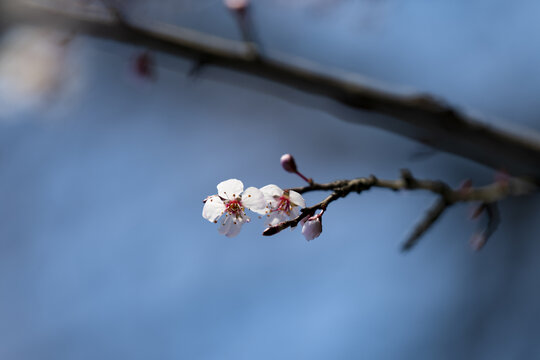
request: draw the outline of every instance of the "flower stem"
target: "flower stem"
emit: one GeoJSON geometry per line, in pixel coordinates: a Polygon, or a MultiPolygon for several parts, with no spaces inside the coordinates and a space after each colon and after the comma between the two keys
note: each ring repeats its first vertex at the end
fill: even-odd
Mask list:
{"type": "Polygon", "coordinates": [[[309,179],[303,175],[303,174],[298,171],[294,172],[309,184],[311,185],[313,182],[313,180],[311,179],[309,179]]]}

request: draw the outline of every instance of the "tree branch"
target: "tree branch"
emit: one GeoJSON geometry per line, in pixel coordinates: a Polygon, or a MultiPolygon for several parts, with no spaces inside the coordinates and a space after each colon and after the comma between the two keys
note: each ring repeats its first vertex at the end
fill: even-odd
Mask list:
{"type": "Polygon", "coordinates": [[[402,245],[402,250],[407,251],[411,249],[419,240],[424,233],[430,228],[443,213],[447,208],[450,204],[447,203],[444,198],[439,198],[432,207],[428,210],[424,219],[417,224],[412,233],[402,245]]]}
{"type": "MultiPolygon", "coordinates": [[[[66,11],[58,8],[44,7],[21,0],[4,0],[0,9],[0,23],[1,27],[24,23],[50,26],[102,38],[131,44],[191,59],[197,62],[245,73],[296,89],[308,94],[328,98],[342,106],[336,108],[308,98],[301,100],[302,104],[311,107],[318,107],[348,121],[376,126],[414,139],[438,149],[465,157],[496,169],[504,168],[515,176],[531,176],[535,182],[540,183],[540,136],[531,132],[529,138],[510,133],[490,126],[428,95],[403,96],[382,91],[350,80],[352,74],[338,74],[304,60],[288,58],[264,51],[264,56],[256,56],[249,48],[254,45],[219,38],[176,27],[131,20],[128,27],[124,17],[107,14],[66,11]],[[366,119],[357,111],[370,111],[387,116],[366,119]]],[[[281,90],[276,90],[275,95],[284,97],[281,90]]]]}
{"type": "Polygon", "coordinates": [[[353,192],[360,193],[375,187],[389,189],[394,191],[409,190],[423,190],[432,192],[440,197],[427,212],[425,216],[416,226],[402,246],[403,251],[410,250],[424,234],[451,205],[460,202],[482,202],[482,210],[486,210],[488,218],[488,224],[474,248],[479,249],[495,231],[500,221],[496,203],[507,197],[525,195],[537,190],[527,179],[513,178],[506,179],[481,187],[461,187],[457,189],[453,189],[447,184],[441,181],[427,180],[422,180],[414,178],[410,171],[404,169],[401,173],[401,178],[396,180],[385,180],[379,179],[374,176],[360,178],[349,180],[340,180],[324,184],[314,183],[304,187],[288,189],[302,194],[313,191],[333,191],[331,195],[313,206],[302,209],[298,217],[267,228],[262,234],[266,236],[273,235],[289,227],[296,227],[303,219],[313,216],[320,210],[325,211],[330,203],[353,192]]]}

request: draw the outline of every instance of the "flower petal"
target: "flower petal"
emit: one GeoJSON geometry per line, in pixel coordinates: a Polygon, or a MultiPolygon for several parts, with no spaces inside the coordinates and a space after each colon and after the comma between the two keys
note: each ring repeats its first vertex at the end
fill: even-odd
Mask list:
{"type": "Polygon", "coordinates": [[[228,237],[233,237],[239,234],[239,233],[244,222],[244,218],[236,218],[232,216],[226,216],[221,223],[218,228],[219,233],[228,237]]]}
{"type": "Polygon", "coordinates": [[[301,195],[297,192],[291,190],[289,193],[289,198],[292,203],[302,208],[306,207],[305,206],[305,201],[301,195]]]}
{"type": "Polygon", "coordinates": [[[300,207],[298,206],[293,206],[290,211],[290,218],[293,219],[299,216],[300,214],[300,207]]]}
{"type": "Polygon", "coordinates": [[[264,196],[264,197],[269,209],[273,209],[277,207],[278,205],[279,200],[278,200],[283,194],[283,190],[278,187],[278,186],[271,184],[265,186],[260,189],[264,196]]]}
{"type": "Polygon", "coordinates": [[[243,205],[250,210],[260,214],[265,214],[266,204],[264,196],[262,192],[258,189],[254,187],[249,187],[242,195],[242,199],[241,201],[243,205]]]}
{"type": "Polygon", "coordinates": [[[237,197],[242,193],[244,188],[243,184],[240,180],[236,179],[231,179],[221,182],[217,185],[218,195],[226,199],[233,200],[237,197]]]}
{"type": "Polygon", "coordinates": [[[269,184],[261,188],[260,191],[264,194],[265,198],[272,198],[276,196],[279,197],[283,195],[283,190],[277,186],[273,184],[269,184]]]}
{"type": "Polygon", "coordinates": [[[265,222],[267,226],[274,226],[288,220],[287,216],[284,212],[280,211],[276,211],[278,212],[273,212],[266,217],[266,222],[265,222]]]}
{"type": "Polygon", "coordinates": [[[202,216],[206,219],[211,222],[215,222],[222,215],[225,210],[225,206],[222,200],[216,195],[212,195],[206,199],[203,209],[202,216]]]}

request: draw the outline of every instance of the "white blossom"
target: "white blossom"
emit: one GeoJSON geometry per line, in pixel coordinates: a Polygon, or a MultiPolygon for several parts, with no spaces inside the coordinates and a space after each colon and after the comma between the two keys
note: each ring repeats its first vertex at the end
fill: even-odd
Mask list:
{"type": "Polygon", "coordinates": [[[234,237],[239,233],[243,224],[251,221],[244,210],[247,209],[260,214],[265,214],[265,202],[263,193],[258,189],[254,187],[249,187],[244,192],[244,185],[240,180],[234,179],[230,179],[217,184],[218,194],[210,196],[206,199],[202,214],[204,218],[211,222],[217,223],[220,218],[222,219],[217,231],[228,237],[234,237]]]}
{"type": "Polygon", "coordinates": [[[280,223],[297,217],[300,213],[300,208],[305,207],[305,201],[299,193],[291,190],[283,190],[275,185],[271,184],[263,187],[259,190],[263,193],[266,204],[266,221],[268,226],[274,226],[280,223]]]}

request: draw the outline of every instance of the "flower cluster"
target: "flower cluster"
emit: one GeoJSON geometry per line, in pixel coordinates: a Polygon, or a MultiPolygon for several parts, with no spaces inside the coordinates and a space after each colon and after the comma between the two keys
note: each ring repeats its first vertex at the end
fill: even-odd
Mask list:
{"type": "Polygon", "coordinates": [[[498,172],[494,183],[480,187],[474,187],[470,178],[454,189],[442,181],[425,180],[414,178],[410,171],[405,169],[401,170],[401,178],[396,180],[382,180],[372,175],[349,180],[340,180],[323,184],[317,183],[300,172],[292,154],[283,154],[280,159],[281,167],[287,172],[297,175],[309,184],[307,186],[284,190],[273,184],[267,185],[259,189],[252,187],[245,190],[242,182],[236,179],[229,179],[218,184],[218,194],[207,197],[202,214],[205,219],[215,223],[221,218],[219,232],[229,237],[237,236],[243,224],[251,221],[246,213],[247,209],[265,217],[266,228],[261,235],[272,236],[287,228],[293,229],[298,225],[302,226],[302,235],[309,241],[319,237],[322,232],[322,218],[329,204],[354,192],[360,193],[374,187],[390,189],[394,191],[420,189],[430,191],[440,197],[426,215],[417,225],[402,246],[403,252],[411,249],[423,235],[449,206],[459,202],[468,202],[477,204],[470,218],[475,219],[485,213],[488,222],[471,238],[470,243],[474,250],[481,249],[500,224],[500,217],[497,202],[506,197],[528,194],[537,191],[538,187],[527,178],[514,178],[504,171],[498,172]],[[307,207],[301,194],[319,190],[333,191],[333,193],[314,205],[307,207]]]}
{"type": "MultiPolygon", "coordinates": [[[[230,179],[217,184],[218,194],[207,197],[204,201],[202,216],[210,222],[218,223],[219,219],[218,231],[228,237],[234,237],[239,233],[243,224],[250,222],[250,219],[246,213],[246,209],[265,217],[266,225],[272,227],[288,220],[296,218],[300,215],[300,209],[305,207],[305,201],[299,193],[292,190],[284,190],[273,184],[267,185],[259,189],[251,186],[245,190],[242,181],[235,179],[230,179]]],[[[322,230],[320,217],[314,216],[303,222],[302,233],[308,241],[319,236],[322,230]]]]}

